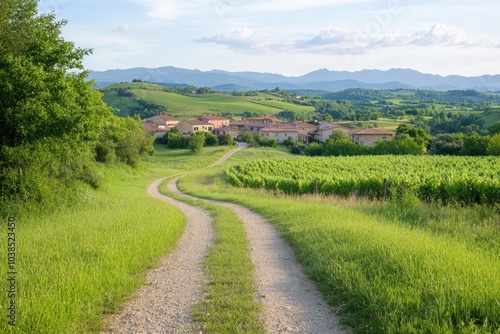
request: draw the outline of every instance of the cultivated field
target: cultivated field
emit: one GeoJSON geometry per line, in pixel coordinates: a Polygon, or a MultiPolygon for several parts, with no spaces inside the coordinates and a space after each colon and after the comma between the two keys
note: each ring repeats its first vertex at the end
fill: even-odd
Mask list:
{"type": "Polygon", "coordinates": [[[500,216],[497,208],[484,206],[463,207],[450,205],[424,204],[413,196],[408,196],[383,203],[350,197],[346,199],[308,195],[303,196],[276,194],[271,191],[232,187],[226,183],[224,171],[235,165],[251,161],[259,156],[258,150],[250,149],[239,153],[227,166],[181,179],[180,188],[195,195],[221,200],[238,202],[262,214],[275,224],[293,247],[307,274],[317,282],[326,298],[343,317],[343,321],[354,328],[357,333],[495,333],[500,331],[500,227],[498,223],[500,216]]]}
{"type": "Polygon", "coordinates": [[[411,194],[426,202],[436,202],[466,204],[495,204],[500,202],[500,158],[496,157],[413,156],[365,156],[361,157],[305,157],[297,159],[276,161],[260,160],[233,167],[225,172],[231,185],[281,191],[287,194],[299,194],[314,193],[345,196],[357,195],[380,199],[384,197],[395,198],[404,194],[411,194]]]}

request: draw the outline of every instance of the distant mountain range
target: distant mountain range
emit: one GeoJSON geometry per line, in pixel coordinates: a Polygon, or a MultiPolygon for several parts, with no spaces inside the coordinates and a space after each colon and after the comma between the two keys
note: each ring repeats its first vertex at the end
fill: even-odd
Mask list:
{"type": "Polygon", "coordinates": [[[157,68],[138,68],[101,71],[90,71],[89,78],[95,80],[97,86],[101,87],[122,82],[129,82],[135,79],[145,81],[170,85],[193,85],[197,87],[208,86],[215,90],[222,91],[242,91],[280,88],[286,90],[322,90],[335,92],[351,88],[379,89],[419,89],[445,91],[454,90],[474,90],[482,92],[495,91],[500,91],[500,75],[487,75],[476,77],[468,77],[455,75],[445,76],[426,74],[410,69],[370,70],[365,70],[353,72],[341,71],[333,71],[322,69],[297,77],[289,77],[278,74],[251,72],[230,72],[219,70],[205,71],[184,69],[169,66],[157,68]]]}

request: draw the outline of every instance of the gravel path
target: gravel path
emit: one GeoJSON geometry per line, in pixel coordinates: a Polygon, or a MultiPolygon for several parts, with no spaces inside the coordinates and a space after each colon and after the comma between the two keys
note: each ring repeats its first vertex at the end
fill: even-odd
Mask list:
{"type": "MultiPolygon", "coordinates": [[[[243,206],[237,204],[208,200],[204,201],[224,206],[232,209],[244,224],[250,243],[250,254],[255,267],[255,276],[257,295],[263,306],[264,325],[269,333],[316,333],[320,334],[335,333],[345,333],[349,332],[341,329],[338,319],[329,309],[313,282],[304,275],[301,265],[296,261],[293,250],[279,235],[275,227],[267,222],[263,217],[243,206]]],[[[177,179],[169,182],[168,187],[170,191],[178,195],[193,198],[177,189],[177,179]]]]}
{"type": "MultiPolygon", "coordinates": [[[[164,259],[160,267],[149,273],[148,284],[140,289],[137,298],[126,304],[122,313],[112,318],[112,333],[192,333],[195,329],[190,313],[190,308],[198,301],[201,294],[200,287],[205,281],[200,264],[214,238],[211,226],[211,219],[207,212],[198,208],[159,194],[157,187],[164,179],[153,182],[148,188],[148,193],[180,208],[188,218],[188,224],[176,250],[164,259]]],[[[268,224],[263,217],[240,205],[216,201],[206,201],[231,208],[243,222],[250,242],[250,254],[255,267],[255,278],[258,298],[263,306],[263,315],[265,327],[269,333],[349,333],[341,329],[336,316],[332,314],[313,283],[303,273],[301,266],[297,263],[292,249],[280,237],[274,226],[268,224]]],[[[191,197],[179,191],[177,187],[177,178],[169,182],[168,187],[173,193],[183,196],[191,197]]],[[[224,162],[233,154],[245,147],[241,146],[224,156],[211,166],[224,162]]]]}
{"type": "Polygon", "coordinates": [[[163,200],[180,208],[187,217],[188,223],[178,243],[176,250],[161,260],[161,266],[149,272],[147,278],[147,284],[140,288],[137,293],[137,297],[125,304],[123,310],[120,314],[113,316],[109,319],[110,329],[109,333],[193,333],[196,329],[190,313],[192,306],[199,301],[202,293],[200,288],[206,281],[201,267],[201,263],[214,239],[214,233],[211,225],[212,220],[209,214],[204,210],[170,198],[159,193],[158,187],[164,179],[160,179],[151,184],[148,188],[148,193],[152,196],[163,200]]]}

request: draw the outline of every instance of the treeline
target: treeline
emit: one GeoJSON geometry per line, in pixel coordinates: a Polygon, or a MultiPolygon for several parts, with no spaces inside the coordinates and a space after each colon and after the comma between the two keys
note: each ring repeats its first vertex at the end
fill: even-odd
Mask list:
{"type": "Polygon", "coordinates": [[[141,155],[153,153],[152,140],[143,129],[141,121],[134,119],[121,119],[115,116],[103,102],[100,93],[92,88],[92,82],[86,82],[87,73],[83,70],[82,59],[91,51],[74,47],[73,43],[63,40],[60,32],[66,21],[57,21],[54,14],[38,14],[36,0],[7,0],[6,6],[0,6],[0,88],[0,215],[12,214],[35,207],[55,208],[74,201],[82,187],[98,187],[103,179],[96,166],[98,162],[122,162],[132,165],[136,165],[141,155]]]}
{"type": "Polygon", "coordinates": [[[157,139],[157,143],[165,145],[169,148],[174,149],[189,149],[194,152],[200,151],[203,147],[218,146],[235,146],[236,143],[232,137],[228,134],[217,136],[209,132],[200,131],[195,133],[191,133],[188,137],[184,136],[177,128],[173,128],[167,131],[163,137],[157,139]]]}

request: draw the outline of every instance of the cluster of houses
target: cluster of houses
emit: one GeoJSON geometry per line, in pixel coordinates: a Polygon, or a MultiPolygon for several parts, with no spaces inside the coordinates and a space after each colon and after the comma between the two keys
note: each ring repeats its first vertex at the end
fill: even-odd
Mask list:
{"type": "Polygon", "coordinates": [[[273,138],[282,143],[290,138],[294,140],[301,140],[307,143],[312,140],[324,142],[337,130],[344,132],[352,142],[365,146],[373,146],[380,140],[391,140],[395,134],[391,131],[371,128],[369,129],[351,130],[336,124],[322,122],[317,125],[302,121],[296,121],[292,123],[284,123],[280,120],[271,116],[261,116],[232,121],[228,118],[217,116],[203,116],[195,120],[189,120],[179,121],[174,116],[168,115],[158,115],[144,120],[144,127],[151,134],[161,137],[169,130],[175,127],[185,136],[201,131],[210,132],[217,136],[229,134],[233,139],[237,140],[244,131],[260,135],[265,138],[273,138]]]}

